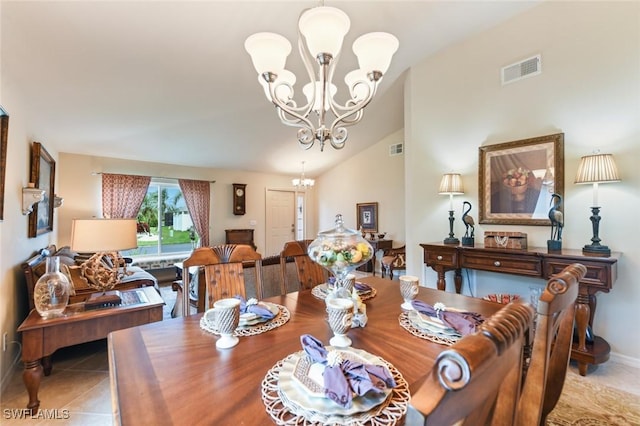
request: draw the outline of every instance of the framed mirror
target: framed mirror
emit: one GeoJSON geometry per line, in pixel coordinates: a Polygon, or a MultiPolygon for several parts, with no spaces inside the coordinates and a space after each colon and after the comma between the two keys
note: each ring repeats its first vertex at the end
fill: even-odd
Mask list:
{"type": "Polygon", "coordinates": [[[4,220],[4,203],[5,183],[7,152],[8,129],[9,123],[9,116],[5,110],[0,106],[0,221],[4,220]]]}
{"type": "Polygon", "coordinates": [[[33,238],[53,230],[53,215],[54,209],[53,200],[55,192],[54,190],[55,174],[55,162],[51,156],[41,144],[37,142],[33,142],[32,146],[30,182],[34,183],[35,187],[45,191],[44,199],[40,202],[34,205],[33,210],[29,215],[29,223],[28,234],[29,238],[33,238]]]}

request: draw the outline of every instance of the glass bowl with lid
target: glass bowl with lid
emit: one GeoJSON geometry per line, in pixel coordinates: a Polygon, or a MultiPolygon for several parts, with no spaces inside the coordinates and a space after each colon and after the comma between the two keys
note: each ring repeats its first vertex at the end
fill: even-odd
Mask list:
{"type": "Polygon", "coordinates": [[[341,214],[337,214],[335,221],[335,228],[318,233],[318,237],[308,246],[308,254],[311,259],[332,273],[335,278],[335,285],[332,291],[338,292],[345,287],[347,275],[361,265],[369,261],[373,256],[373,248],[362,236],[360,232],[346,228],[343,221],[341,214]]]}

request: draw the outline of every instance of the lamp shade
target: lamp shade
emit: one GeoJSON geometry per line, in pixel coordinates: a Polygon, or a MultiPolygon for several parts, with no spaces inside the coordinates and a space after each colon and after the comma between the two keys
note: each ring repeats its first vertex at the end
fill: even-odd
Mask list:
{"type": "Polygon", "coordinates": [[[291,43],[284,37],[275,33],[265,32],[261,32],[252,35],[247,38],[245,42],[245,50],[250,54],[254,67],[259,75],[268,72],[278,73],[285,68],[286,59],[291,51],[291,43]]]}
{"type": "Polygon", "coordinates": [[[399,47],[399,42],[397,38],[391,34],[384,32],[372,32],[358,37],[353,44],[352,48],[354,53],[358,59],[360,69],[367,73],[374,71],[378,71],[384,75],[390,66],[392,57],[399,47]]]}
{"type": "Polygon", "coordinates": [[[131,249],[137,247],[137,224],[135,219],[74,219],[72,224],[71,249],[78,252],[85,253],[116,251],[131,249]]]}
{"type": "Polygon", "coordinates": [[[441,181],[439,189],[439,194],[444,195],[459,195],[464,194],[463,184],[462,183],[461,175],[459,174],[449,173],[451,174],[444,174],[441,181]]]}
{"type": "MultiPolygon", "coordinates": [[[[322,101],[323,87],[323,83],[319,81],[316,81],[315,84],[307,83],[303,88],[303,93],[309,103],[313,98],[315,89],[315,98],[312,110],[318,112],[321,110],[320,106],[322,101]]],[[[333,84],[329,85],[329,90],[325,99],[324,107],[325,111],[329,109],[330,105],[330,99],[334,97],[337,91],[337,87],[333,84]]]]}
{"type": "Polygon", "coordinates": [[[620,180],[616,165],[611,154],[595,154],[593,155],[583,156],[580,162],[575,180],[575,184],[585,184],[611,182],[619,182],[620,180]]]}
{"type": "Polygon", "coordinates": [[[299,23],[299,31],[304,36],[309,51],[314,58],[320,53],[326,53],[331,54],[335,59],[340,52],[344,37],[349,30],[350,26],[350,19],[344,12],[339,9],[331,7],[320,6],[312,8],[306,11],[300,16],[299,23]]]}

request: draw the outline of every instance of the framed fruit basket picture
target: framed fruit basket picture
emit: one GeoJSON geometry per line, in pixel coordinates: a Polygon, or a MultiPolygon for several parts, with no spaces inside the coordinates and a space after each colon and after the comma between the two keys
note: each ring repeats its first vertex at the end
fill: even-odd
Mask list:
{"type": "Polygon", "coordinates": [[[548,216],[552,194],[564,195],[564,133],[550,135],[479,147],[479,222],[485,224],[542,225],[551,225],[548,216]]]}

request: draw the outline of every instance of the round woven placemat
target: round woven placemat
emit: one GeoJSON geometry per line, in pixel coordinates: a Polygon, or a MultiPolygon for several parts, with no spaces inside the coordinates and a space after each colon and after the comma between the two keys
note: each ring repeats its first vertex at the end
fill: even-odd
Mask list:
{"type": "MultiPolygon", "coordinates": [[[[276,317],[263,323],[245,327],[237,327],[233,334],[235,336],[246,336],[257,335],[279,327],[286,323],[290,318],[290,313],[287,308],[281,305],[273,304],[279,308],[279,312],[276,317]]],[[[200,328],[213,334],[220,335],[219,331],[213,326],[206,322],[204,316],[200,320],[200,328]]]]}
{"type": "Polygon", "coordinates": [[[409,388],[408,384],[399,371],[387,361],[383,360],[396,382],[397,386],[392,391],[389,397],[381,404],[368,411],[349,416],[329,415],[303,409],[288,399],[284,398],[278,387],[279,375],[284,362],[298,354],[292,354],[284,359],[277,362],[267,373],[262,382],[262,399],[267,411],[276,424],[288,426],[301,425],[341,425],[358,426],[362,425],[371,426],[389,426],[398,424],[404,417],[407,411],[410,398],[409,388]]]}
{"type": "Polygon", "coordinates": [[[430,332],[416,327],[413,325],[408,316],[408,312],[405,311],[401,313],[398,319],[401,326],[406,330],[415,336],[432,342],[449,346],[458,341],[462,337],[456,337],[448,336],[430,332]]]}

